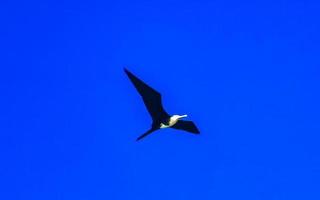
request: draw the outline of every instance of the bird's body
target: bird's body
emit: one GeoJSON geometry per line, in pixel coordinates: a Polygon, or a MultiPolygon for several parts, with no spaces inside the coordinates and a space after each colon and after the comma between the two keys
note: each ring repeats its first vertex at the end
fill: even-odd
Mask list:
{"type": "Polygon", "coordinates": [[[167,123],[160,123],[160,128],[168,128],[174,126],[178,121],[180,119],[184,117],[187,117],[187,115],[172,115],[167,121],[167,123]]]}
{"type": "Polygon", "coordinates": [[[124,69],[129,78],[136,88],[141,96],[143,100],[145,105],[151,116],[153,121],[151,128],[145,133],[137,138],[138,141],[153,132],[159,129],[168,128],[173,128],[187,131],[195,134],[199,134],[200,132],[192,121],[185,121],[180,119],[188,116],[186,115],[174,115],[170,116],[164,109],[162,105],[162,101],[160,93],[156,91],[152,88],[139,79],[126,69],[124,69]]]}

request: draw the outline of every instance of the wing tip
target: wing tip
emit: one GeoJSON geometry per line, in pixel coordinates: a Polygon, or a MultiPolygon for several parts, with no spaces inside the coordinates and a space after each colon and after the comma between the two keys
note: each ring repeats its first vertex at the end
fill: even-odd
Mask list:
{"type": "Polygon", "coordinates": [[[126,67],[123,68],[123,69],[126,73],[130,73],[126,67]]]}
{"type": "Polygon", "coordinates": [[[195,130],[194,133],[196,134],[200,134],[200,133],[199,129],[195,126],[195,130]]]}
{"type": "Polygon", "coordinates": [[[136,78],[128,69],[124,67],[124,71],[130,79],[134,77],[135,78],[136,78]]]}

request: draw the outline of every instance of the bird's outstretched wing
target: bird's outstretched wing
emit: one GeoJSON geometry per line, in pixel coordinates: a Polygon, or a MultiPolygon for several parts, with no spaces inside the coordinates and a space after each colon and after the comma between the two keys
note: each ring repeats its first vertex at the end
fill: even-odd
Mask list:
{"type": "Polygon", "coordinates": [[[142,139],[153,132],[159,129],[157,128],[152,128],[146,132],[138,137],[136,140],[137,141],[141,140],[142,139]]]}
{"type": "Polygon", "coordinates": [[[169,117],[169,116],[162,106],[161,94],[152,88],[135,76],[129,71],[127,69],[123,69],[128,76],[131,81],[134,85],[136,89],[137,89],[143,100],[145,105],[153,120],[154,121],[158,121],[159,119],[163,119],[169,117]]]}
{"type": "Polygon", "coordinates": [[[182,130],[196,134],[199,134],[200,132],[196,126],[192,121],[178,120],[178,122],[170,128],[173,128],[182,130]]]}

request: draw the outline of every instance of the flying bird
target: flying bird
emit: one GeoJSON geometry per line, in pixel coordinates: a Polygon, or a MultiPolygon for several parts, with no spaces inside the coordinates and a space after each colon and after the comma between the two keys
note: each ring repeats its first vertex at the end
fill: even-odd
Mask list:
{"type": "Polygon", "coordinates": [[[142,98],[145,105],[153,121],[150,129],[146,132],[137,138],[137,141],[140,140],[155,131],[160,129],[167,128],[172,128],[186,131],[191,133],[198,134],[200,133],[198,129],[195,124],[191,121],[181,120],[183,118],[187,117],[187,115],[174,115],[170,116],[163,107],[162,102],[161,94],[149,86],[138,78],[125,68],[123,69],[139,93],[142,98]]]}

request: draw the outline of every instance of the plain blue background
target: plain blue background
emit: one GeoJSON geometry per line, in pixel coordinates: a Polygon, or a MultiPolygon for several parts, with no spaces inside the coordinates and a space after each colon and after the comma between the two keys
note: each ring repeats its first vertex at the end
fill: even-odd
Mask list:
{"type": "Polygon", "coordinates": [[[243,199],[247,200],[294,199],[320,199],[320,123],[319,66],[320,4],[316,1],[289,0],[265,1],[150,1],[37,1],[2,1],[0,8],[1,26],[0,121],[0,200],[72,200],[107,199],[112,200],[133,199],[160,200],[169,199],[180,200],[243,199]],[[201,131],[201,135],[194,135],[175,130],[162,130],[137,143],[134,139],[149,128],[151,120],[138,94],[124,73],[124,66],[163,94],[164,107],[172,114],[188,114],[190,120],[195,121],[201,131]]]}

